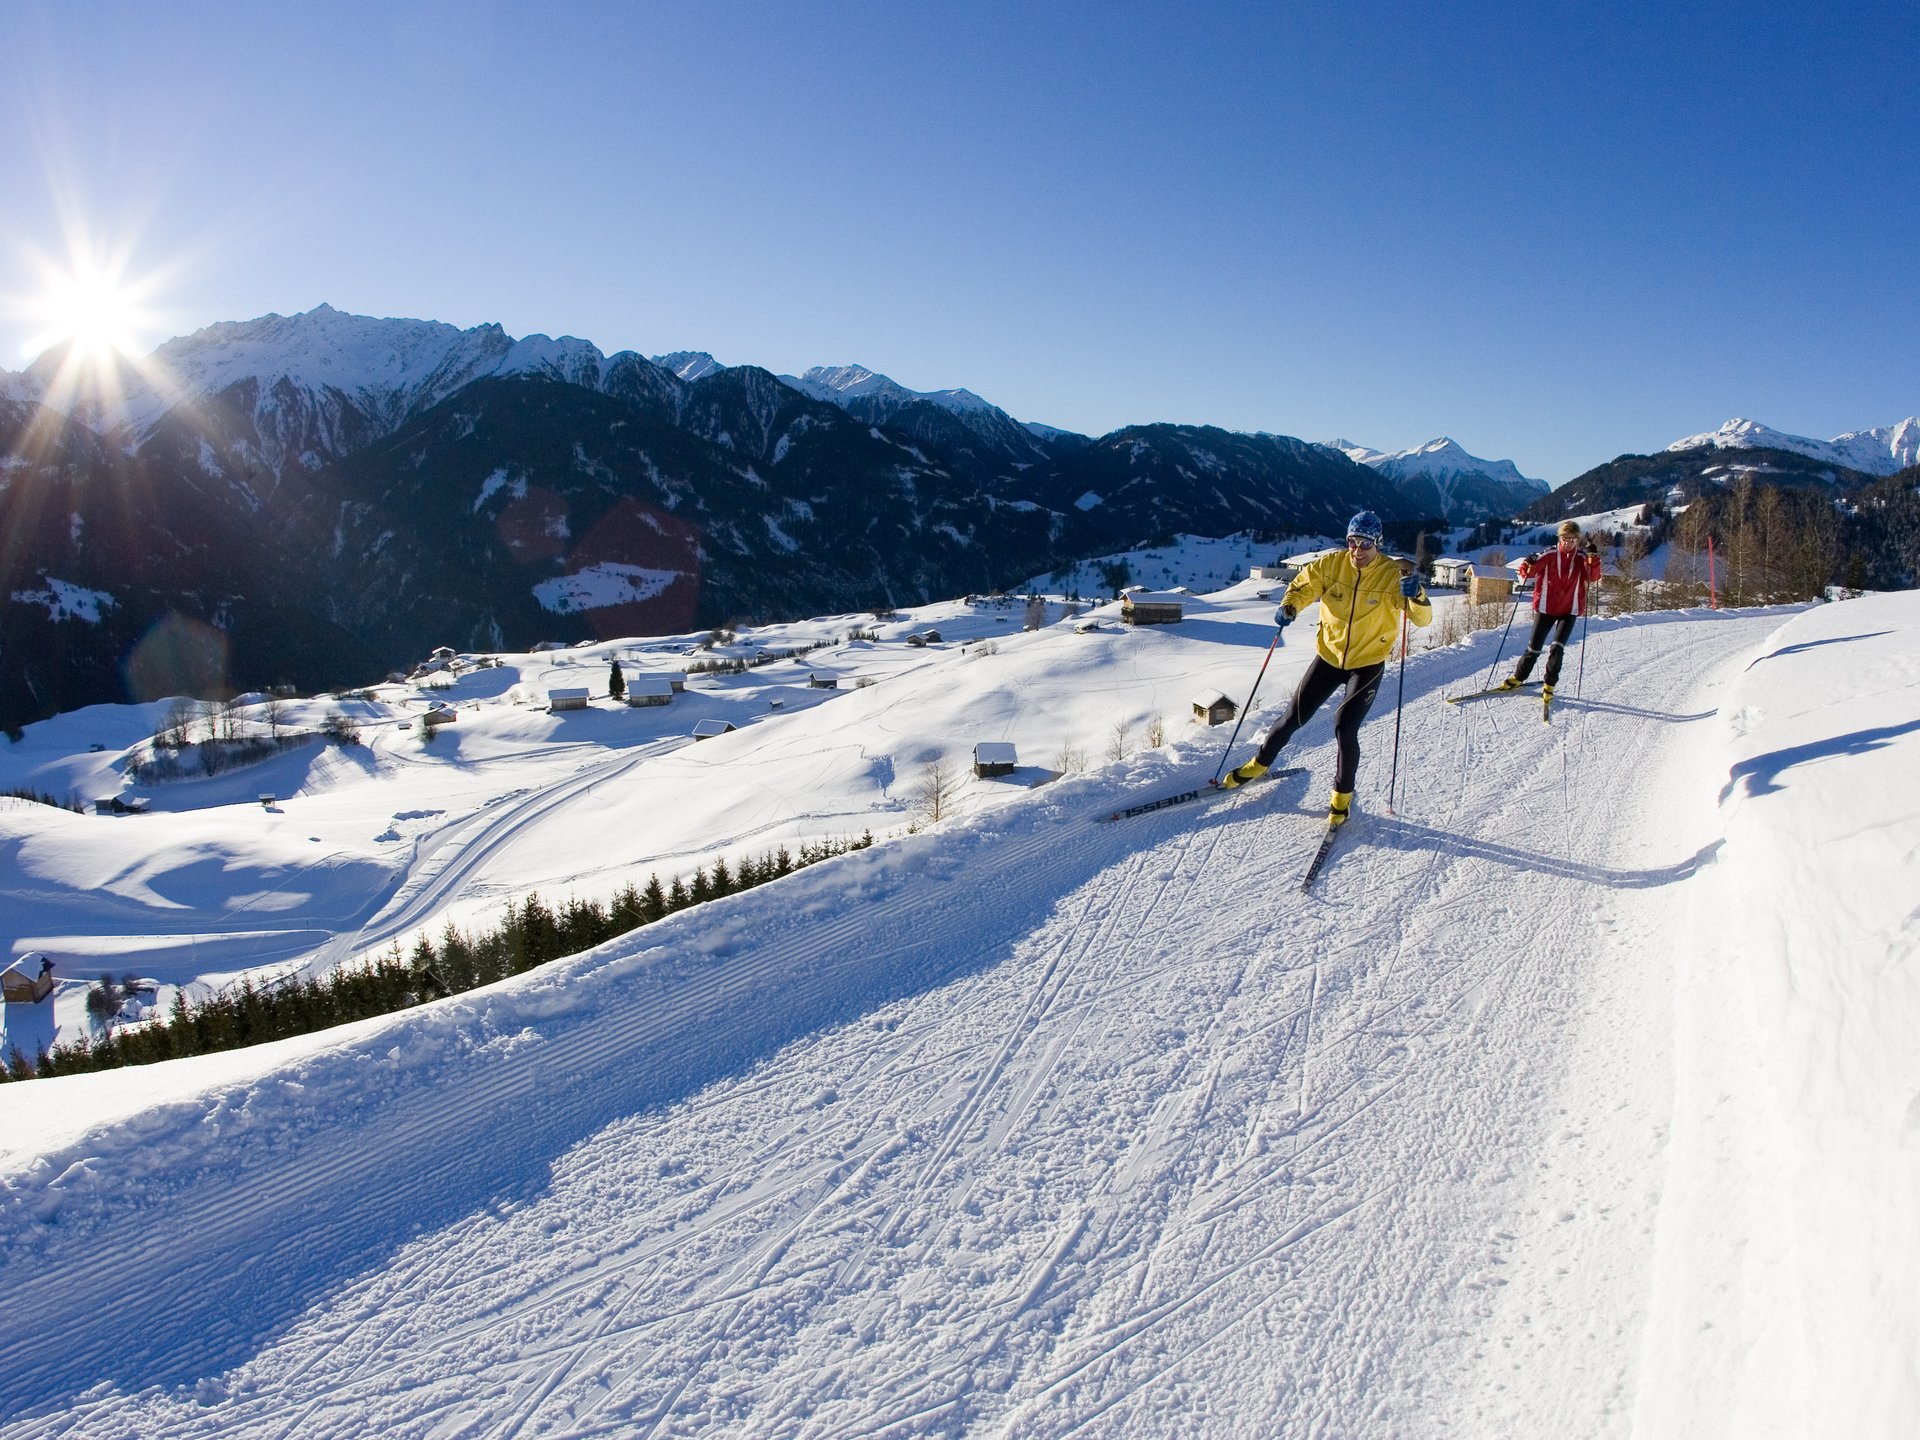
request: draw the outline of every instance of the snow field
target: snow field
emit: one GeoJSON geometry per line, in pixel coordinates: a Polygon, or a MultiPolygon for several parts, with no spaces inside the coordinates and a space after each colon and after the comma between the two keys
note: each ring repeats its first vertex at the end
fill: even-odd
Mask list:
{"type": "MultiPolygon", "coordinates": [[[[1313,896],[1296,887],[1324,802],[1331,747],[1323,715],[1288,752],[1315,775],[1108,827],[1086,821],[1121,798],[1212,772],[1218,735],[1087,775],[673,919],[520,980],[361,1027],[207,1089],[10,1161],[0,1188],[9,1289],[38,1324],[0,1339],[5,1434],[715,1434],[866,1435],[1621,1434],[1665,1379],[1642,1334],[1686,1309],[1666,1247],[1724,1178],[1665,1128],[1701,1055],[1664,982],[1692,893],[1719,865],[1713,793],[1723,695],[1786,613],[1646,617],[1593,626],[1584,701],[1567,698],[1549,727],[1528,699],[1440,707],[1485,672],[1494,637],[1410,662],[1396,816],[1383,813],[1391,689],[1367,729],[1358,816],[1313,896]]],[[[879,686],[844,701],[896,706],[879,686]]]]}

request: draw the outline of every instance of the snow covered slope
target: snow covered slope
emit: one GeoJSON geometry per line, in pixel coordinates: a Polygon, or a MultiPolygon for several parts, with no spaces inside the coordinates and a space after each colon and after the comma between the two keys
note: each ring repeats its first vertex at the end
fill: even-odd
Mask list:
{"type": "Polygon", "coordinates": [[[1676,451],[1700,448],[1768,448],[1788,451],[1872,475],[1890,475],[1920,462],[1920,417],[1910,417],[1895,424],[1850,432],[1826,442],[1781,432],[1751,420],[1735,418],[1726,422],[1715,431],[1685,437],[1670,444],[1666,449],[1676,451]]]}
{"type": "MultiPolygon", "coordinates": [[[[526,1433],[693,1435],[1536,1435],[1889,1433],[1913,1416],[1910,1214],[1920,1199],[1906,1134],[1916,1000],[1899,976],[1913,937],[1895,870],[1920,840],[1915,600],[1901,595],[1805,611],[1652,615],[1595,624],[1552,726],[1525,699],[1439,705],[1489,672],[1494,635],[1408,662],[1394,810],[1388,696],[1367,732],[1359,814],[1313,895],[1296,888],[1332,763],[1325,715],[1295,745],[1314,775],[1107,827],[1087,820],[1122,799],[1211,774],[1224,736],[1206,731],[1031,791],[1000,786],[967,816],[682,915],[521,979],[332,1035],[137,1072],[0,1087],[0,1265],[21,1323],[0,1334],[0,1433],[157,1436],[526,1433]],[[1780,1044],[1757,1065],[1747,1014],[1780,1044]],[[1802,1300],[1803,1324],[1761,1302],[1802,1300]]],[[[1023,737],[1039,715],[1152,714],[1215,676],[1242,692],[1267,649],[1269,607],[1238,588],[1170,630],[1080,635],[1057,626],[822,701],[790,739],[769,722],[673,755],[693,788],[649,800],[641,769],[594,794],[588,767],[561,785],[574,824],[544,832],[556,867],[697,802],[741,825],[852,792],[824,776],[941,743],[942,696],[976,738],[1023,737]]],[[[1290,640],[1265,680],[1269,717],[1306,660],[1290,640]]]]}

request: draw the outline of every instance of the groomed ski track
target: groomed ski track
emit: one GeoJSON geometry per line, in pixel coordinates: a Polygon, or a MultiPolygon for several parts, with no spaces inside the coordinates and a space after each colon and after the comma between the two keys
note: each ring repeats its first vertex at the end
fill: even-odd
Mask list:
{"type": "Polygon", "coordinates": [[[1786,613],[1644,616],[1593,626],[1580,700],[1570,668],[1550,727],[1533,704],[1440,705],[1485,674],[1493,637],[1409,663],[1396,816],[1384,813],[1394,673],[1367,728],[1357,814],[1310,895],[1297,885],[1322,824],[1332,749],[1325,715],[1287,753],[1315,776],[1106,826],[1090,817],[1213,762],[1197,748],[1059,782],[1004,809],[855,855],[673,919],[513,983],[356,1028],[245,1085],[160,1109],[0,1180],[0,1239],[13,1320],[0,1337],[0,1432],[8,1436],[1379,1436],[1624,1433],[1668,1106],[1667,958],[1687,922],[1687,879],[1714,854],[1715,696],[1786,613]],[[1510,1382],[1549,1352],[1561,1381],[1550,1393],[1510,1382]]]}

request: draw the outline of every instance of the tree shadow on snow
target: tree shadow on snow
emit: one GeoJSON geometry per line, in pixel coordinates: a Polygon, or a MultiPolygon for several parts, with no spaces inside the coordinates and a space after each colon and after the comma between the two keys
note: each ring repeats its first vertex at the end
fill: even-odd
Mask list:
{"type": "Polygon", "coordinates": [[[1786,770],[1818,760],[1863,754],[1883,748],[1900,736],[1920,730],[1920,719],[1900,724],[1861,730],[1823,740],[1767,752],[1737,763],[1729,769],[1729,778],[1718,798],[1723,802],[1743,786],[1746,796],[1755,796],[1776,793],[1784,788],[1779,782],[1780,775],[1786,770]]]}
{"type": "Polygon", "coordinates": [[[1881,631],[1802,642],[1786,646],[1756,658],[1745,668],[1750,669],[1765,661],[1830,645],[1846,643],[1872,638],[1879,638],[1893,632],[1881,631]]]}

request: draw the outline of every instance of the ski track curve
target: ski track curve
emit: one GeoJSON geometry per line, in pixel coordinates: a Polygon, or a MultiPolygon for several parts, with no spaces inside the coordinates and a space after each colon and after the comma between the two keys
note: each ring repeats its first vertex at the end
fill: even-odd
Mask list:
{"type": "MultiPolygon", "coordinates": [[[[199,1126],[164,1135],[150,1173],[106,1136],[0,1182],[0,1260],[23,1325],[0,1336],[0,1436],[419,1435],[1169,1436],[1441,1434],[1499,1276],[1511,1213],[1523,1203],[1562,1044],[1577,1028],[1597,915],[1628,929],[1703,862],[1636,824],[1657,783],[1631,766],[1714,714],[1699,678],[1764,641],[1779,614],[1643,618],[1594,627],[1584,685],[1547,726],[1524,700],[1442,707],[1488,663],[1490,644],[1422,656],[1410,663],[1396,815],[1364,804],[1386,791],[1387,727],[1368,726],[1358,813],[1312,895],[1298,892],[1332,760],[1324,715],[1289,753],[1315,777],[1258,787],[1200,808],[1094,827],[1086,787],[856,855],[670,920],[515,985],[443,1001],[416,1021],[360,1026],[333,1051],[222,1100],[199,1126]]],[[[481,833],[500,843],[544,805],[536,797],[481,833]]]]}

